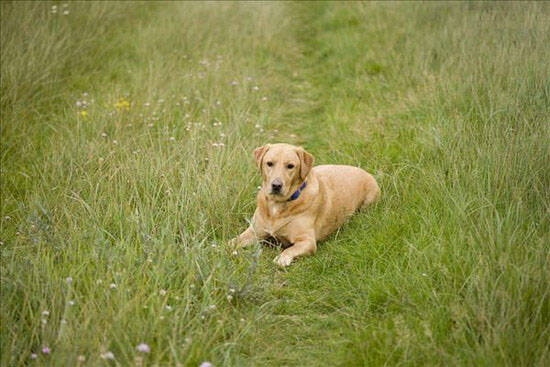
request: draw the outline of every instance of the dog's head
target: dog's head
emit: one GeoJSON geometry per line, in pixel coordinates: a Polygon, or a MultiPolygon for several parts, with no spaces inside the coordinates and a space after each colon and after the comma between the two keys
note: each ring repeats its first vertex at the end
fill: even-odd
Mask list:
{"type": "Polygon", "coordinates": [[[278,201],[286,201],[300,186],[306,178],[310,171],[313,165],[314,157],[302,148],[287,144],[267,144],[254,150],[254,156],[263,178],[262,189],[269,196],[278,201]]]}

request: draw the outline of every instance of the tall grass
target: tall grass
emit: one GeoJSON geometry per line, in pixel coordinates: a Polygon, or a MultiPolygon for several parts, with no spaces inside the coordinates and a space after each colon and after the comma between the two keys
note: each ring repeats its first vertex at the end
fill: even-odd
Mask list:
{"type": "Polygon", "coordinates": [[[541,365],[549,364],[549,264],[550,110],[550,8],[544,3],[71,3],[2,3],[1,162],[1,365],[27,365],[36,352],[38,364],[198,365],[206,360],[219,365],[378,365],[386,364],[541,365]],[[354,217],[340,232],[322,244],[316,256],[301,260],[284,272],[270,263],[278,250],[259,246],[234,254],[224,243],[244,228],[254,209],[254,194],[259,180],[250,156],[254,147],[272,140],[301,144],[315,155],[318,163],[358,164],[377,175],[384,197],[377,206],[354,217]],[[151,347],[150,354],[135,350],[142,341],[151,347]]]}

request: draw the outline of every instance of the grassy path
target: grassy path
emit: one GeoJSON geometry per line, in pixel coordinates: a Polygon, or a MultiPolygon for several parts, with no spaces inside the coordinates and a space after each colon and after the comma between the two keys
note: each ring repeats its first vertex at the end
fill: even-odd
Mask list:
{"type": "Polygon", "coordinates": [[[421,365],[548,365],[550,358],[549,250],[549,100],[550,9],[545,3],[404,4],[358,3],[170,3],[144,4],[94,2],[53,9],[49,3],[2,3],[2,97],[1,274],[2,280],[1,365],[26,365],[37,352],[37,365],[197,365],[208,360],[218,366],[421,365]],[[271,261],[279,250],[256,247],[233,256],[224,242],[244,227],[254,208],[253,196],[259,182],[251,157],[252,149],[271,140],[301,144],[316,156],[316,163],[356,164],[376,174],[384,194],[379,205],[354,217],[340,232],[322,244],[316,256],[301,260],[287,270],[276,269],[271,261]],[[149,354],[135,350],[142,341],[152,347],[149,354]]]}

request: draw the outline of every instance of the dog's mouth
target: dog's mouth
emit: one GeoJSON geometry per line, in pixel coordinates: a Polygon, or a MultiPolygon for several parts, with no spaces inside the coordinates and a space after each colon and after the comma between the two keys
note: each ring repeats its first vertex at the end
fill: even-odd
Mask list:
{"type": "Polygon", "coordinates": [[[274,189],[271,187],[269,187],[266,191],[269,195],[273,197],[278,199],[285,198],[287,195],[287,190],[283,189],[285,188],[278,189],[274,189]]]}

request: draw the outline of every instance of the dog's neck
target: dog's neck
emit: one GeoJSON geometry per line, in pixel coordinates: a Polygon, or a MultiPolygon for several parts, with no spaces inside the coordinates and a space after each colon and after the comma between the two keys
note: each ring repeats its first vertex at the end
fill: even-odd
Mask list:
{"type": "Polygon", "coordinates": [[[266,202],[267,206],[267,211],[270,217],[275,217],[279,216],[286,211],[287,207],[287,202],[285,201],[276,201],[268,199],[266,202]]]}
{"type": "Polygon", "coordinates": [[[293,201],[299,198],[301,193],[305,188],[307,186],[307,182],[305,179],[296,191],[294,191],[294,192],[287,201],[293,201]]]}

